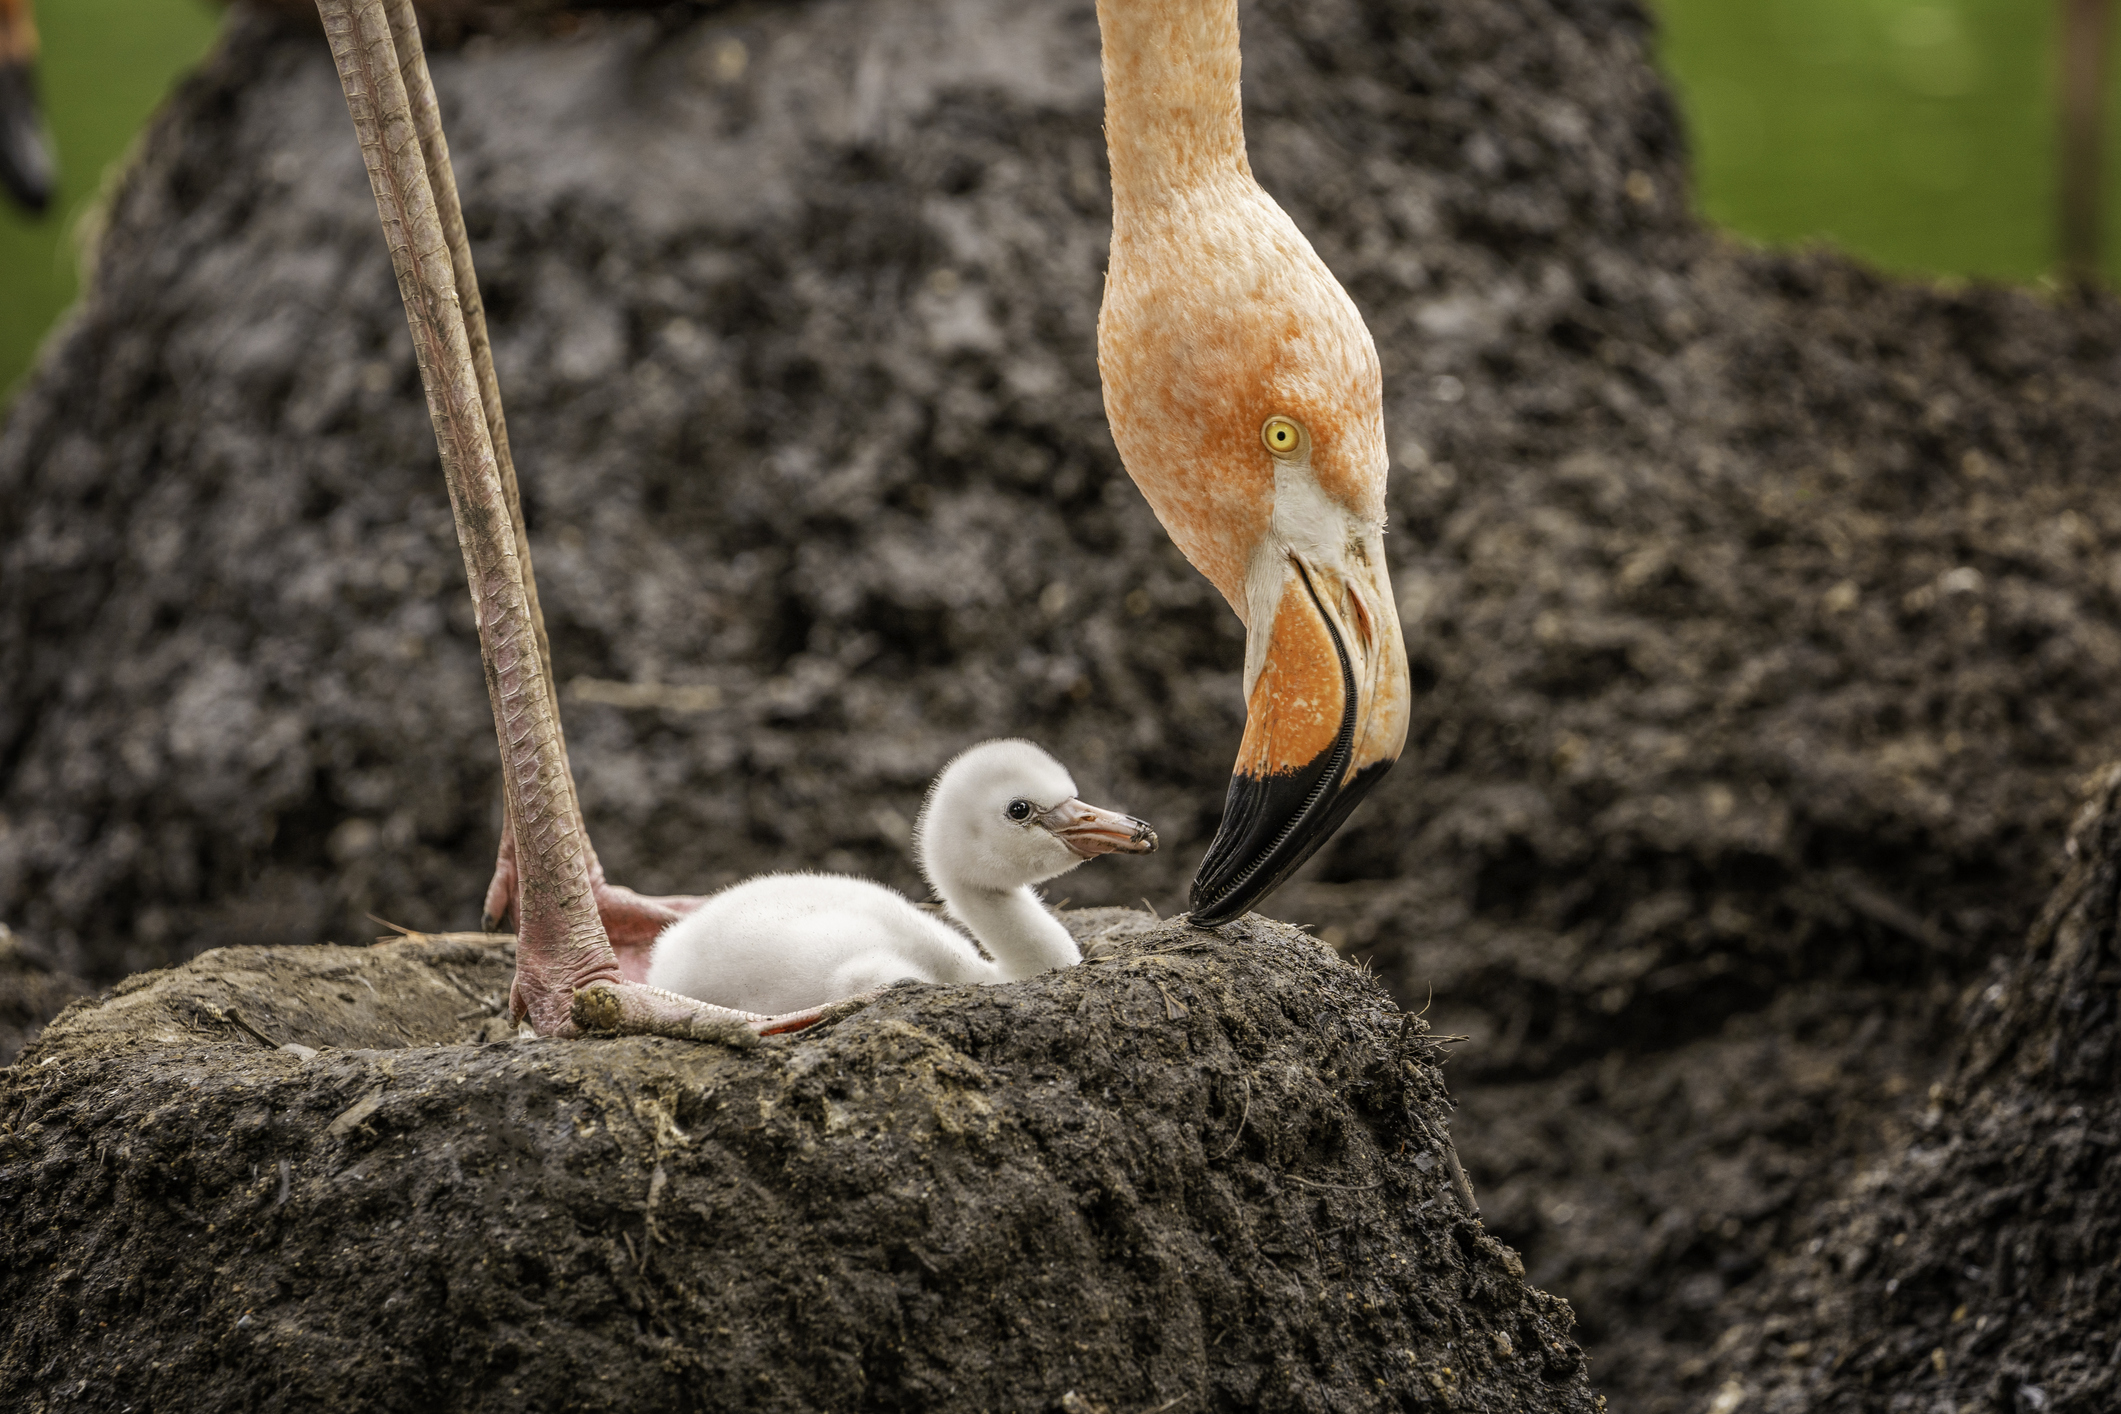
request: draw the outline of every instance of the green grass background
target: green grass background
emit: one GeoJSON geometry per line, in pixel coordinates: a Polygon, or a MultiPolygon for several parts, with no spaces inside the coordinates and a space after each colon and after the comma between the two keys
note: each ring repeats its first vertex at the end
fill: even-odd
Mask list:
{"type": "Polygon", "coordinates": [[[35,0],[35,15],[44,46],[39,72],[44,107],[60,166],[60,190],[42,218],[27,218],[0,197],[0,389],[10,388],[28,367],[43,336],[77,292],[75,233],[85,212],[94,204],[105,170],[124,156],[134,136],[179,76],[204,56],[220,18],[220,9],[198,0],[35,0]]]}
{"type": "MultiPolygon", "coordinates": [[[[1893,271],[2030,281],[2049,273],[2055,261],[2055,0],[1651,0],[1664,28],[1661,56],[1687,119],[1695,160],[1697,205],[1708,218],[1749,238],[1774,244],[1826,239],[1893,271]]],[[[2107,181],[2107,230],[2121,236],[2116,180],[2107,181]]],[[[2118,174],[2117,139],[2110,102],[2105,166],[2118,174]]],[[[2109,280],[2121,271],[2121,241],[2109,236],[2105,264],[2109,280]]]]}
{"type": "MultiPolygon", "coordinates": [[[[1826,239],[1894,272],[2031,281],[2054,264],[2053,0],[1649,0],[1664,29],[1660,54],[1685,114],[1696,161],[1696,201],[1706,217],[1750,239],[1775,244],[1826,239]]],[[[46,106],[58,149],[63,186],[53,211],[37,222],[0,209],[0,390],[14,385],[76,288],[74,233],[108,169],[175,80],[207,50],[219,14],[203,0],[38,0],[46,106]]],[[[2108,279],[2121,274],[2121,180],[2108,180],[2108,279]]],[[[2108,168],[2121,175],[2121,135],[2109,113],[2108,168]]]]}

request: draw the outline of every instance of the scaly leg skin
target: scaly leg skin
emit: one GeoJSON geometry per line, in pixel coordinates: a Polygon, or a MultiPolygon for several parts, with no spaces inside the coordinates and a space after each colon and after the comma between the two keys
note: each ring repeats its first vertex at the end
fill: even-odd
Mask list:
{"type": "Polygon", "coordinates": [[[593,1030],[724,1040],[800,1029],[845,1013],[848,1004],[777,1018],[754,1018],[626,981],[599,915],[588,846],[558,730],[557,713],[518,549],[521,528],[503,486],[458,292],[454,258],[437,213],[437,183],[456,199],[439,142],[421,143],[406,80],[419,85],[423,112],[434,101],[409,0],[347,0],[318,0],[399,282],[463,550],[516,837],[517,976],[511,990],[512,1010],[543,1036],[570,1036],[593,1030]]]}
{"type": "Polygon", "coordinates": [[[882,992],[874,991],[821,1006],[769,1017],[708,1004],[647,986],[593,984],[574,992],[570,1018],[577,1033],[609,1035],[647,1034],[723,1043],[741,1048],[757,1045],[762,1037],[787,1034],[843,1019],[866,1006],[882,992]]]}
{"type": "MultiPolygon", "coordinates": [[[[592,846],[589,859],[591,890],[624,979],[633,982],[645,982],[654,940],[671,924],[699,907],[706,900],[698,895],[646,896],[626,887],[609,883],[592,846]]],[[[519,879],[513,831],[505,826],[494,873],[486,893],[481,916],[481,932],[509,932],[515,920],[519,879]]]]}
{"type": "MultiPolygon", "coordinates": [[[[541,612],[503,408],[493,367],[483,305],[439,111],[410,0],[388,0],[385,10],[449,261],[479,397],[507,512],[540,667],[539,682],[565,764],[564,735],[550,673],[550,647],[541,612]]],[[[584,831],[592,895],[625,979],[644,982],[654,938],[669,924],[699,905],[698,897],[651,898],[609,883],[584,831]]],[[[514,811],[504,811],[504,832],[494,877],[487,892],[482,928],[490,932],[509,925],[517,910],[518,877],[513,830],[514,811]]],[[[569,798],[566,808],[580,814],[570,771],[559,783],[569,798]]]]}

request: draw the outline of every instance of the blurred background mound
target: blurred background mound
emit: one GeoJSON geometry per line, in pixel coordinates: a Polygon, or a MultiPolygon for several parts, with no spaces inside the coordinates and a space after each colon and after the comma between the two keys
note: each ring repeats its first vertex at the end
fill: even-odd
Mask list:
{"type": "Polygon", "coordinates": [[[1963,1030],[1947,1076],[1844,1195],[1811,1217],[1804,1240],[1780,1256],[1748,1309],[1719,1342],[1719,1397],[1765,1412],[1868,1409],[1895,1398],[1912,1407],[2091,1414],[2121,1406],[2121,1197],[2121,1036],[2116,1003],[2121,965],[2121,768],[2114,769],[2087,805],[2069,839],[2070,867],[2017,955],[1999,960],[1967,991],[1956,1016],[1963,1030]]]}
{"type": "MultiPolygon", "coordinates": [[[[1744,252],[1696,226],[1675,114],[1646,57],[1647,21],[1622,0],[1287,0],[1244,10],[1253,165],[1355,296],[1379,341],[1394,462],[1390,549],[1417,690],[1408,757],[1272,910],[1377,966],[1458,1048],[1459,1135],[1491,1225],[1524,1252],[1534,1282],[1575,1299],[1600,1386],[1637,1409],[1692,1407],[1719,1390],[1715,1345],[1816,1206],[1889,1145],[1939,1067],[1954,995],[2022,937],[2050,887],[2077,780],[2110,754],[2121,663],[2110,450],[2121,443],[2121,314],[2106,300],[1890,283],[1834,255],[1744,252]]],[[[611,874],[647,891],[700,890],[773,866],[856,870],[913,888],[906,834],[927,776],[965,742],[1007,732],[1047,743],[1090,792],[1155,822],[1164,853],[1070,877],[1071,899],[1174,907],[1215,822],[1242,718],[1238,624],[1173,549],[1120,469],[1104,427],[1092,350],[1108,224],[1094,18],[1089,3],[880,0],[590,15],[463,38],[434,64],[481,270],[585,810],[611,874]]],[[[419,928],[472,923],[499,823],[492,735],[443,487],[388,264],[334,77],[313,23],[238,7],[212,56],[162,113],[111,199],[92,291],[16,397],[0,445],[0,911],[39,968],[103,980],[222,944],[359,938],[368,912],[419,928]]]]}

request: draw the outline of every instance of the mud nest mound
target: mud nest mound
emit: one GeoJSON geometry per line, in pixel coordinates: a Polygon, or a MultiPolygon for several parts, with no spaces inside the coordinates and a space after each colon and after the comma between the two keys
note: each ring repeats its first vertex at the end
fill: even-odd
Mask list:
{"type": "Polygon", "coordinates": [[[1970,990],[1956,1016],[1961,1035],[1950,1071],[1874,1164],[1811,1222],[1721,1344],[1723,1385],[1764,1414],[1817,1410],[1957,1410],[2093,1414],[2121,1407],[2121,974],[2121,768],[2114,769],[2086,806],[2068,842],[2072,864],[2019,953],[1970,990]]]}
{"type": "Polygon", "coordinates": [[[651,1039],[527,1042],[496,1018],[512,971],[512,948],[478,934],[377,946],[218,950],[67,1012],[0,1083],[0,1299],[14,1327],[0,1360],[0,1401],[15,1410],[943,1409],[1437,1409],[1593,1411],[1567,1304],[1527,1287],[1519,1260],[1460,1208],[1437,1043],[1369,977],[1296,929],[1262,922],[1206,933],[1111,909],[1070,915],[1095,960],[1021,985],[903,989],[825,1030],[742,1049],[651,1039]]]}
{"type": "MultiPolygon", "coordinates": [[[[2112,303],[1888,282],[1830,254],[1768,255],[1722,244],[1689,217],[1683,145],[1640,8],[1623,0],[1264,0],[1243,9],[1253,165],[1343,279],[1379,338],[1394,462],[1389,549],[1418,690],[1408,756],[1274,911],[1311,923],[1453,1033],[1460,1137],[1493,1226],[1582,1313],[1603,1388],[1652,1414],[1710,1397],[1715,1343],[1825,1202],[1880,1157],[1948,1060],[1954,998],[2022,940],[2054,882],[2076,782],[2111,757],[2121,666],[2112,447],[2121,446],[2121,317],[2112,303]]],[[[1075,902],[1174,905],[1216,820],[1242,720],[1236,621],[1171,548],[1119,468],[1100,415],[1093,328],[1108,230],[1094,18],[1085,0],[867,1],[604,15],[562,37],[475,37],[434,62],[488,302],[588,823],[617,879],[685,891],[796,863],[917,885],[904,840],[928,774],[973,739],[1026,733],[1053,747],[1090,792],[1155,821],[1167,852],[1069,880],[1075,902]]],[[[216,945],[362,937],[364,911],[433,931],[472,923],[497,832],[492,739],[442,482],[374,212],[320,39],[236,8],[219,54],[172,100],[110,204],[93,291],[9,412],[0,454],[0,915],[53,966],[103,982],[216,945]]]]}

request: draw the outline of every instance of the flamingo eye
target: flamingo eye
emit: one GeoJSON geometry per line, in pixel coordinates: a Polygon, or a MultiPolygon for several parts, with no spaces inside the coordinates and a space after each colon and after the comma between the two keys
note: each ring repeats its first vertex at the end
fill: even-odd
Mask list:
{"type": "Polygon", "coordinates": [[[1010,803],[1006,811],[1007,816],[1011,821],[1021,822],[1029,819],[1033,812],[1033,806],[1027,801],[1019,799],[1010,803]]]}
{"type": "Polygon", "coordinates": [[[1262,429],[1262,441],[1270,453],[1278,457],[1298,455],[1308,443],[1308,436],[1301,424],[1285,416],[1277,415],[1268,419],[1262,429]]]}

